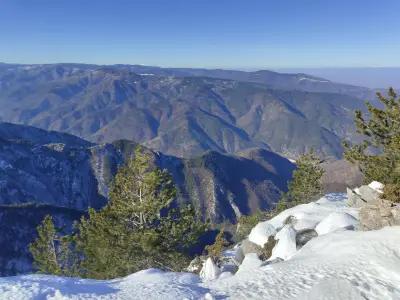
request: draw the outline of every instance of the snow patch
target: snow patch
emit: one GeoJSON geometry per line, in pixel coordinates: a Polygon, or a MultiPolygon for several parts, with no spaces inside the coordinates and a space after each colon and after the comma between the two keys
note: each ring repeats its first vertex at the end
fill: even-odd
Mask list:
{"type": "Polygon", "coordinates": [[[272,254],[269,260],[273,260],[277,258],[282,258],[280,259],[286,260],[293,256],[296,252],[297,251],[296,246],[296,232],[291,225],[285,225],[275,236],[275,240],[277,240],[278,241],[272,251],[272,254]]]}
{"type": "Polygon", "coordinates": [[[325,218],[317,225],[315,229],[319,236],[320,235],[321,235],[329,233],[337,230],[344,229],[355,229],[358,224],[358,220],[349,214],[348,213],[338,212],[333,212],[325,218]]]}
{"type": "Polygon", "coordinates": [[[368,186],[376,191],[380,193],[383,193],[384,186],[385,185],[381,183],[376,181],[372,181],[374,182],[371,182],[368,186]]]}
{"type": "Polygon", "coordinates": [[[213,259],[209,257],[205,262],[201,271],[200,272],[200,278],[201,278],[206,281],[209,280],[214,280],[218,278],[218,277],[221,273],[221,271],[218,266],[214,263],[213,259]]]}
{"type": "Polygon", "coordinates": [[[265,243],[267,243],[269,236],[274,235],[275,235],[276,231],[275,227],[269,223],[268,222],[262,222],[257,224],[251,231],[248,238],[249,240],[250,241],[262,247],[263,247],[265,243]]]}
{"type": "Polygon", "coordinates": [[[327,83],[331,81],[327,80],[323,80],[311,78],[305,77],[301,77],[303,78],[299,78],[299,81],[305,81],[318,82],[327,83]]]}

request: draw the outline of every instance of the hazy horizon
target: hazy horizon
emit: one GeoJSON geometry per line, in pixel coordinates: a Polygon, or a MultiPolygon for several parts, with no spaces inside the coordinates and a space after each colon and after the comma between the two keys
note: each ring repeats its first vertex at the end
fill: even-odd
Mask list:
{"type": "Polygon", "coordinates": [[[400,86],[400,67],[395,66],[391,67],[337,67],[299,68],[293,67],[281,68],[267,67],[251,68],[231,67],[233,68],[190,66],[186,67],[166,66],[161,66],[152,64],[148,65],[140,64],[95,64],[76,62],[38,63],[13,63],[0,61],[0,64],[42,65],[49,64],[81,64],[105,66],[120,65],[142,65],[147,67],[164,68],[195,68],[214,69],[219,69],[250,72],[266,70],[284,73],[304,73],[310,75],[327,79],[334,82],[367,87],[372,89],[393,87],[399,90],[400,86]]]}

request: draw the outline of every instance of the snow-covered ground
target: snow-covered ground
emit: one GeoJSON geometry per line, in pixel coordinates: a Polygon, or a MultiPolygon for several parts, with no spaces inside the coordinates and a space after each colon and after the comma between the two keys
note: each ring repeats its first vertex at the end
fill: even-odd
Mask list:
{"type": "Polygon", "coordinates": [[[272,255],[286,260],[275,263],[259,261],[256,254],[247,254],[235,275],[223,272],[218,279],[202,281],[199,276],[188,273],[179,273],[163,272],[155,269],[145,270],[120,279],[104,281],[88,280],[39,275],[31,275],[0,278],[0,299],[147,299],[278,299],[307,299],[311,300],[336,299],[400,299],[400,227],[387,227],[380,230],[363,232],[350,230],[357,226],[358,209],[346,207],[346,196],[339,194],[330,194],[313,203],[301,205],[285,211],[269,221],[258,224],[252,231],[254,242],[262,243],[269,234],[274,233],[279,240],[272,255]],[[293,235],[300,230],[313,228],[320,234],[311,240],[300,250],[293,248],[293,235]],[[295,216],[295,221],[285,226],[284,221],[290,216],[295,216]]]}

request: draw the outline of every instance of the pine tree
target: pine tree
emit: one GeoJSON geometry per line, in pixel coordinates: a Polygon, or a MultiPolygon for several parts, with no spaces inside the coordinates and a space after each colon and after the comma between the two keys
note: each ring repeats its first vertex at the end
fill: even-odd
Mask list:
{"type": "Polygon", "coordinates": [[[171,206],[176,194],[176,190],[171,177],[166,171],[158,169],[151,164],[151,157],[140,148],[135,151],[135,158],[128,161],[126,165],[119,170],[111,187],[109,204],[99,212],[90,209],[88,218],[83,218],[80,222],[77,239],[77,247],[82,253],[84,258],[81,264],[81,268],[85,276],[93,278],[111,278],[126,275],[146,268],[155,267],[170,270],[178,271],[186,267],[189,260],[188,251],[197,241],[199,237],[206,229],[205,225],[198,221],[192,208],[186,207],[172,209],[171,206]]]}
{"type": "Polygon", "coordinates": [[[166,170],[161,170],[155,167],[151,168],[151,158],[149,154],[144,152],[143,148],[139,147],[135,151],[135,159],[130,159],[125,166],[120,169],[116,175],[109,194],[110,200],[110,206],[113,212],[117,213],[119,217],[124,217],[126,222],[133,227],[145,228],[152,225],[155,219],[157,219],[161,210],[169,205],[174,199],[176,195],[176,190],[172,178],[166,170]]]}
{"type": "Polygon", "coordinates": [[[190,260],[189,250],[197,243],[200,236],[205,232],[207,225],[198,220],[192,207],[188,206],[173,208],[176,190],[171,177],[167,171],[158,169],[151,163],[151,158],[141,147],[135,150],[135,159],[128,160],[127,164],[120,168],[110,188],[110,201],[104,208],[98,211],[89,208],[88,216],[82,218],[76,227],[76,231],[71,235],[57,236],[51,217],[46,217],[42,225],[38,227],[39,238],[30,246],[36,264],[40,270],[47,273],[103,279],[119,277],[144,269],[154,267],[168,270],[179,271],[186,267],[190,260]]]}
{"type": "Polygon", "coordinates": [[[400,98],[392,88],[390,88],[386,97],[377,92],[377,97],[382,106],[381,108],[373,106],[370,102],[366,102],[366,106],[368,110],[368,115],[367,119],[359,109],[355,113],[355,123],[358,133],[364,136],[363,143],[352,145],[348,142],[344,142],[345,152],[345,158],[351,162],[357,164],[364,176],[365,183],[368,183],[374,180],[379,181],[385,184],[385,191],[384,198],[396,202],[400,202],[399,194],[400,184],[400,98]]]}
{"type": "Polygon", "coordinates": [[[314,200],[322,194],[322,186],[321,179],[324,173],[324,171],[321,165],[321,161],[312,150],[311,152],[301,155],[296,162],[297,167],[293,174],[292,180],[288,183],[288,192],[282,195],[282,198],[279,204],[279,210],[286,205],[283,204],[295,204],[306,203],[314,200]]]}
{"type": "Polygon", "coordinates": [[[57,238],[56,234],[56,230],[51,216],[47,215],[42,222],[37,228],[38,236],[34,242],[29,245],[29,248],[34,260],[34,265],[38,270],[39,272],[49,274],[61,274],[61,268],[57,260],[57,249],[56,242],[57,238]]]}
{"type": "Polygon", "coordinates": [[[210,257],[216,262],[220,261],[224,248],[228,245],[228,241],[225,238],[225,232],[223,227],[219,232],[215,239],[215,240],[214,244],[208,246],[207,245],[205,250],[207,251],[208,257],[210,257]]]}

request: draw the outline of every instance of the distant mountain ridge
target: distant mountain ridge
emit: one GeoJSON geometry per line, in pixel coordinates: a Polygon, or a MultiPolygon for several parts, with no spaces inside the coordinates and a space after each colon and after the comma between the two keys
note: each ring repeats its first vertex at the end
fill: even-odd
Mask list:
{"type": "Polygon", "coordinates": [[[340,158],[342,153],[341,139],[354,137],[353,120],[353,110],[364,107],[362,97],[369,97],[372,91],[368,89],[335,83],[303,74],[284,74],[268,71],[250,72],[217,70],[161,68],[123,65],[103,66],[72,64],[38,65],[13,65],[1,64],[0,69],[0,104],[2,108],[0,119],[8,122],[31,125],[45,129],[67,132],[94,142],[110,142],[120,139],[134,140],[163,153],[181,157],[191,157],[199,155],[208,150],[231,153],[257,147],[267,149],[292,157],[312,148],[327,157],[340,158]]]}
{"type": "MultiPolygon", "coordinates": [[[[43,135],[46,131],[28,126],[0,123],[0,205],[17,205],[31,203],[51,205],[73,209],[85,210],[89,207],[99,208],[106,203],[109,185],[117,170],[134,152],[137,143],[121,139],[111,144],[93,144],[67,134],[48,131],[48,136],[43,135]],[[28,134],[21,137],[23,130],[28,134]]],[[[280,192],[286,190],[286,183],[290,178],[294,165],[286,159],[272,152],[262,149],[251,149],[238,155],[230,155],[209,151],[195,158],[183,159],[147,150],[152,156],[155,164],[170,171],[178,187],[178,202],[183,203],[192,202],[201,211],[204,217],[216,222],[227,220],[234,222],[238,216],[271,207],[278,199],[280,192]],[[254,188],[258,184],[262,193],[254,193],[254,188]],[[235,195],[234,199],[229,199],[230,195],[235,195]],[[252,187],[245,184],[246,179],[252,187]],[[248,193],[253,193],[254,198],[248,193]]]]}

